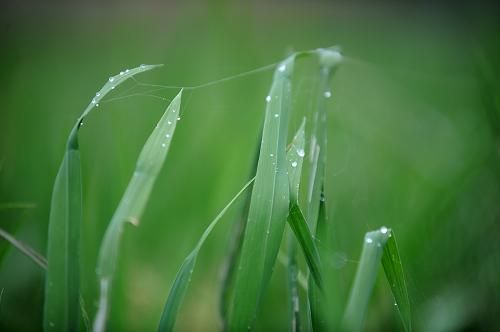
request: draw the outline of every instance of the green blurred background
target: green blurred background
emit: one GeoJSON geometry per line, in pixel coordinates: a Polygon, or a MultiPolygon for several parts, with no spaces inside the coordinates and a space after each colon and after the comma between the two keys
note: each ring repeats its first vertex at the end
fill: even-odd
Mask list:
{"type": "MultiPolygon", "coordinates": [[[[340,269],[344,282],[339,287],[339,299],[343,299],[355,272],[365,232],[385,225],[395,229],[408,281],[415,331],[498,331],[500,327],[500,163],[500,27],[498,7],[486,2],[427,1],[422,3],[354,1],[257,1],[252,3],[224,1],[61,2],[13,1],[0,4],[0,203],[19,202],[34,204],[35,208],[0,210],[0,226],[44,254],[52,184],[63,155],[66,137],[79,114],[110,75],[143,63],[164,63],[164,68],[138,77],[140,81],[155,84],[196,85],[274,63],[293,50],[340,45],[347,59],[334,77],[329,122],[327,193],[335,252],[325,261],[330,269],[340,269]]],[[[139,228],[126,226],[109,325],[109,331],[154,331],[176,271],[210,221],[248,179],[263,117],[264,100],[273,72],[266,71],[190,92],[168,157],[139,228]]],[[[100,240],[129,179],[140,150],[152,128],[176,90],[162,90],[149,97],[133,86],[121,88],[89,116],[81,132],[84,189],[83,262],[83,292],[87,311],[92,319],[97,303],[96,257],[100,240]]],[[[41,269],[2,241],[0,275],[0,331],[41,331],[44,277],[41,269]]],[[[231,214],[209,239],[204,248],[177,323],[178,331],[209,331],[221,329],[217,310],[220,270],[230,234],[231,214]]],[[[260,316],[259,330],[287,330],[287,309],[284,268],[278,264],[260,316]]],[[[367,331],[402,331],[389,289],[380,275],[368,312],[367,331]]]]}

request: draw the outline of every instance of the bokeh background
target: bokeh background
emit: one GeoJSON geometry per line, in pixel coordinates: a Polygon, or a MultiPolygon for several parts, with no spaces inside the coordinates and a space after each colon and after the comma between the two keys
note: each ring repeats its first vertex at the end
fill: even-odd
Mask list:
{"type": "MultiPolygon", "coordinates": [[[[488,2],[429,1],[425,2],[336,1],[190,1],[2,1],[0,12],[0,204],[16,202],[29,204],[25,209],[0,209],[0,226],[40,252],[45,253],[50,198],[54,179],[63,155],[65,141],[72,124],[110,74],[145,63],[164,63],[165,67],[137,78],[151,84],[197,85],[277,62],[291,51],[340,45],[346,58],[334,79],[328,123],[329,127],[327,194],[335,251],[327,262],[330,268],[340,269],[344,278],[338,296],[344,298],[356,269],[364,232],[386,225],[395,229],[408,281],[415,331],[499,331],[500,306],[500,26],[498,6],[488,2]]],[[[189,92],[171,150],[139,228],[126,227],[109,324],[109,331],[154,331],[175,273],[211,219],[248,179],[263,117],[264,100],[273,72],[261,72],[189,92]]],[[[92,319],[97,303],[96,258],[100,240],[129,179],[141,147],[176,90],[145,91],[133,86],[119,90],[90,115],[81,131],[84,188],[83,263],[83,294],[87,311],[92,319]]],[[[40,331],[42,324],[44,275],[40,268],[1,241],[0,278],[0,331],[40,331]]],[[[203,250],[177,324],[178,331],[211,331],[221,329],[217,308],[220,272],[230,234],[233,211],[210,237],[203,250]]],[[[259,319],[259,330],[287,330],[287,309],[284,267],[278,264],[259,319]]],[[[368,331],[402,331],[389,289],[381,273],[371,302],[366,327],[368,331]]]]}

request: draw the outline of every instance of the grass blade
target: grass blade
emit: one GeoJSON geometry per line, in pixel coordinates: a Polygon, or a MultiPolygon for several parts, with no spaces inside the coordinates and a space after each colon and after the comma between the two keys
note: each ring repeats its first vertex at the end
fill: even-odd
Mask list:
{"type": "Polygon", "coordinates": [[[228,329],[238,331],[245,330],[252,327],[263,292],[269,281],[279,248],[283,234],[289,207],[289,185],[287,172],[286,145],[291,97],[291,78],[295,56],[291,56],[279,64],[275,72],[272,86],[268,96],[261,147],[255,182],[253,187],[248,219],[245,231],[230,313],[228,329]]]}
{"type": "Polygon", "coordinates": [[[380,230],[389,232],[389,238],[384,248],[384,252],[382,258],[382,263],[387,280],[390,286],[404,327],[407,332],[411,332],[411,310],[409,298],[406,285],[405,277],[395,237],[393,232],[384,228],[380,230]]]}
{"type": "Polygon", "coordinates": [[[105,327],[109,297],[113,275],[116,267],[121,235],[126,221],[137,226],[150,195],[157,177],[166,158],[177,123],[181,105],[182,89],[169,105],[145,144],[139,156],[134,173],[122,198],[108,226],[100,248],[97,271],[101,286],[100,305],[94,323],[94,331],[103,331],[105,327]]]}
{"type": "Polygon", "coordinates": [[[44,311],[44,331],[76,331],[79,327],[79,292],[80,286],[79,279],[80,269],[79,265],[80,235],[80,227],[82,216],[82,198],[80,154],[78,140],[78,132],[85,118],[90,111],[99,105],[100,100],[121,83],[137,74],[158,67],[142,65],[141,66],[124,72],[110,78],[92,100],[78,119],[72,129],[67,141],[66,150],[55,181],[52,197],[49,222],[47,256],[48,263],[46,279],[44,311]]]}
{"type": "Polygon", "coordinates": [[[365,235],[364,247],[349,300],[344,316],[343,325],[343,329],[347,331],[360,331],[362,328],[368,304],[378,271],[381,261],[384,268],[385,275],[389,283],[396,302],[399,313],[406,331],[411,331],[411,317],[410,304],[403,270],[393,231],[383,226],[380,230],[370,232],[365,235]]]}
{"type": "Polygon", "coordinates": [[[158,330],[160,332],[167,332],[173,330],[178,311],[183,299],[190,281],[196,262],[199,251],[207,238],[211,232],[226,212],[250,186],[253,183],[254,179],[253,177],[231,200],[209,225],[204,232],[193,251],[188,255],[177,274],[171,289],[165,306],[163,311],[158,330]]]}
{"type": "Polygon", "coordinates": [[[47,268],[47,260],[37,252],[29,246],[22,242],[18,240],[10,234],[4,230],[0,228],[0,236],[11,244],[21,252],[42,268],[45,269],[47,268]]]}

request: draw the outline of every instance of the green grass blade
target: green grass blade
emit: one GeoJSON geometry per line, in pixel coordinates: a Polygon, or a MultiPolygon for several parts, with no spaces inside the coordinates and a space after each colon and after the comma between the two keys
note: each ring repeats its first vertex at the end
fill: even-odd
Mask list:
{"type": "Polygon", "coordinates": [[[298,194],[299,194],[303,158],[305,154],[304,150],[305,144],[305,119],[304,119],[294,138],[290,147],[287,153],[288,170],[290,189],[290,201],[289,214],[287,219],[290,226],[294,233],[297,240],[300,245],[306,259],[306,261],[314,279],[321,289],[322,281],[319,255],[315,244],[307,223],[299,206],[298,194]]]}
{"type": "Polygon", "coordinates": [[[289,207],[289,184],[287,172],[286,147],[289,114],[291,101],[291,79],[295,56],[291,56],[277,66],[270,92],[266,99],[267,103],[261,147],[255,183],[253,187],[248,219],[245,231],[230,313],[228,326],[229,330],[240,331],[252,327],[262,295],[269,281],[279,248],[283,234],[289,207]]]}
{"type": "Polygon", "coordinates": [[[158,329],[159,332],[165,332],[173,330],[178,311],[184,297],[192,275],[200,249],[211,232],[226,212],[251,185],[255,179],[252,178],[231,200],[209,225],[204,232],[193,251],[188,255],[177,274],[168,296],[166,304],[164,308],[158,329]]]}
{"type": "Polygon", "coordinates": [[[302,249],[312,276],[318,287],[322,290],[323,284],[319,254],[310,231],[308,226],[298,204],[294,203],[291,203],[288,221],[302,249]]]}
{"type": "Polygon", "coordinates": [[[47,268],[47,260],[37,252],[29,246],[22,242],[18,240],[13,236],[4,230],[0,228],[0,237],[4,239],[21,252],[42,268],[45,269],[47,268]]]}
{"type": "Polygon", "coordinates": [[[297,260],[297,247],[296,240],[294,236],[290,231],[288,239],[288,257],[287,270],[289,303],[290,325],[290,331],[297,332],[301,330],[300,311],[300,301],[298,285],[299,268],[297,260]]]}
{"type": "MultiPolygon", "coordinates": [[[[329,322],[328,315],[326,314],[326,310],[330,309],[330,305],[326,300],[325,295],[316,284],[309,282],[308,291],[308,298],[310,319],[311,329],[315,331],[324,331],[328,330],[329,322]]],[[[324,196],[321,197],[319,206],[318,219],[316,225],[316,233],[317,235],[316,240],[318,250],[324,246],[326,241],[326,202],[324,196]]]]}
{"type": "Polygon", "coordinates": [[[67,140],[66,150],[55,181],[52,197],[49,223],[47,253],[48,265],[46,279],[44,311],[44,331],[76,331],[79,327],[79,293],[80,285],[79,278],[80,270],[79,253],[80,227],[82,216],[82,198],[80,154],[78,140],[78,132],[87,114],[97,106],[101,100],[118,85],[137,74],[158,67],[142,65],[137,68],[131,69],[110,78],[85,109],[74,125],[67,140]]]}
{"type": "Polygon", "coordinates": [[[101,286],[100,305],[94,323],[94,331],[104,331],[108,309],[109,295],[111,291],[111,283],[116,266],[122,232],[126,222],[137,225],[148,200],[156,179],[166,158],[177,123],[181,105],[182,89],[169,105],[145,144],[139,156],[134,173],[122,198],[109,224],[101,244],[98,261],[97,272],[101,286]]]}
{"type": "Polygon", "coordinates": [[[384,252],[382,258],[382,263],[386,277],[390,286],[395,299],[395,302],[406,332],[411,332],[411,308],[403,269],[395,237],[393,231],[383,228],[380,230],[389,232],[389,238],[384,248],[384,252]]]}
{"type": "Polygon", "coordinates": [[[350,294],[347,306],[344,315],[342,326],[344,331],[361,331],[363,327],[364,322],[368,305],[380,266],[381,261],[384,251],[384,247],[389,238],[390,234],[386,227],[380,230],[369,232],[365,235],[363,249],[353,285],[350,294]]]}

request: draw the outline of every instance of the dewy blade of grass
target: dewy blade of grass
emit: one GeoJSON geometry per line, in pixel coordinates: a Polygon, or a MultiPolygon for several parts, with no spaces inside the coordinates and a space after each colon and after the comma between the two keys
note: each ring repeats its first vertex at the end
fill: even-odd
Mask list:
{"type": "Polygon", "coordinates": [[[135,226],[139,225],[139,220],[148,201],[155,182],[165,161],[179,117],[182,95],[182,89],[169,105],[143,147],[137,161],[135,170],[124,194],[108,226],[101,244],[98,261],[97,272],[100,282],[101,290],[99,306],[94,323],[93,331],[104,331],[109,307],[109,300],[113,275],[116,268],[121,236],[125,223],[129,222],[135,226]]]}
{"type": "Polygon", "coordinates": [[[29,246],[13,237],[13,236],[4,230],[0,228],[0,237],[6,240],[21,252],[42,268],[45,269],[47,268],[47,260],[37,252],[29,246]]]}
{"type": "Polygon", "coordinates": [[[381,261],[384,266],[384,271],[389,282],[405,327],[407,331],[411,331],[410,312],[410,306],[406,288],[404,275],[401,264],[395,240],[390,229],[383,227],[379,230],[370,232],[365,235],[363,250],[344,315],[342,326],[344,331],[360,331],[362,330],[368,304],[377,275],[381,261]]]}
{"type": "Polygon", "coordinates": [[[252,328],[262,295],[270,279],[283,234],[289,207],[289,184],[287,172],[286,146],[291,98],[291,78],[293,70],[295,55],[283,60],[276,68],[270,92],[266,99],[267,103],[261,147],[255,182],[253,187],[248,218],[245,231],[230,310],[228,325],[229,330],[239,331],[252,328]]]}
{"type": "Polygon", "coordinates": [[[405,277],[396,241],[394,233],[390,230],[387,230],[390,234],[386,244],[384,247],[384,252],[382,258],[382,263],[387,280],[391,288],[395,301],[398,310],[405,329],[407,332],[411,332],[411,311],[409,298],[405,280],[405,277]]]}
{"type": "Polygon", "coordinates": [[[226,212],[251,185],[255,179],[253,177],[231,200],[209,225],[204,232],[193,251],[187,256],[177,274],[168,296],[166,304],[163,311],[158,330],[160,332],[172,331],[174,327],[178,311],[190,282],[191,278],[196,262],[199,251],[207,238],[226,212]]]}
{"type": "Polygon", "coordinates": [[[46,277],[44,312],[44,331],[76,331],[79,327],[79,284],[80,264],[79,259],[80,241],[80,227],[82,216],[82,199],[80,154],[78,139],[78,132],[87,114],[99,105],[100,100],[120,84],[137,74],[158,67],[155,65],[143,65],[133,69],[127,70],[115,76],[110,77],[106,83],[96,95],[77,120],[71,131],[67,141],[66,150],[56,178],[53,190],[49,222],[47,253],[48,266],[46,277]]]}
{"type": "Polygon", "coordinates": [[[290,190],[290,203],[289,212],[287,220],[299,243],[305,256],[308,266],[317,284],[322,288],[322,280],[320,268],[320,261],[318,252],[310,231],[306,221],[299,206],[299,198],[298,200],[303,159],[305,154],[304,150],[305,144],[305,119],[304,119],[294,138],[290,147],[287,153],[288,171],[290,190]]]}

